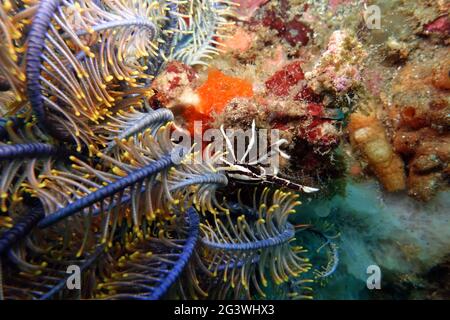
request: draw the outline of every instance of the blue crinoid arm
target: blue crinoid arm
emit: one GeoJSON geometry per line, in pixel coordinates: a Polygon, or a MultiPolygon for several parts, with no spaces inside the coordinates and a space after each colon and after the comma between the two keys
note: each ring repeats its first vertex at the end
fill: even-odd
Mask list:
{"type": "Polygon", "coordinates": [[[187,231],[187,237],[184,241],[182,252],[180,254],[176,263],[171,270],[170,274],[164,277],[163,281],[161,283],[152,293],[149,298],[153,300],[156,300],[164,296],[170,288],[180,276],[192,256],[198,240],[199,234],[199,218],[198,214],[192,206],[187,212],[187,219],[189,224],[187,231]]]}
{"type": "Polygon", "coordinates": [[[28,45],[26,61],[27,85],[27,91],[28,97],[36,115],[41,122],[46,123],[46,117],[41,89],[40,79],[41,73],[41,59],[45,44],[45,38],[51,22],[52,16],[60,4],[61,0],[45,0],[40,2],[38,11],[34,17],[35,24],[33,23],[28,36],[28,45]]]}
{"type": "Polygon", "coordinates": [[[318,254],[322,249],[327,248],[326,253],[327,263],[319,269],[314,272],[316,277],[320,279],[328,278],[333,275],[336,271],[339,265],[339,250],[338,245],[336,239],[340,235],[331,236],[315,228],[309,228],[304,230],[307,232],[311,232],[320,238],[324,242],[317,250],[318,254]]]}
{"type": "MultiPolygon", "coordinates": [[[[171,225],[150,224],[146,226],[143,236],[137,235],[134,239],[124,238],[122,234],[128,235],[127,226],[122,224],[118,227],[112,242],[98,245],[96,249],[85,250],[85,254],[79,258],[72,253],[62,251],[58,253],[67,256],[64,262],[47,253],[55,250],[41,252],[39,258],[43,263],[37,264],[28,262],[18,255],[16,251],[8,250],[8,264],[17,265],[25,277],[13,270],[12,276],[8,276],[6,297],[15,298],[45,299],[66,297],[71,294],[65,290],[67,277],[65,270],[67,264],[78,265],[81,271],[92,273],[91,280],[94,275],[96,268],[103,268],[102,274],[110,274],[111,278],[96,278],[99,284],[90,290],[82,292],[84,298],[129,299],[158,299],[164,296],[177,280],[186,267],[194,250],[199,235],[199,217],[194,208],[190,208],[185,214],[181,213],[171,219],[171,225]],[[22,281],[36,272],[40,274],[32,276],[30,281],[22,281]],[[115,250],[109,251],[110,246],[115,250]],[[100,263],[106,259],[107,263],[100,263]]],[[[128,200],[122,198],[122,203],[114,205],[124,212],[131,206],[132,198],[128,196],[128,200]]],[[[36,249],[32,246],[24,251],[33,253],[36,249]]],[[[77,208],[82,211],[89,201],[77,208]]],[[[121,183],[122,187],[129,185],[129,181],[121,183]]],[[[54,243],[50,245],[58,247],[58,243],[54,243]]],[[[43,215],[39,215],[36,220],[40,219],[43,215]]]]}
{"type": "Polygon", "coordinates": [[[26,158],[35,158],[45,156],[50,156],[58,154],[58,147],[54,145],[43,143],[23,143],[25,144],[5,145],[0,146],[0,161],[5,160],[17,159],[26,158]]]}
{"type": "MultiPolygon", "coordinates": [[[[179,22],[179,4],[175,1],[167,1],[167,21],[162,29],[161,34],[162,43],[159,48],[159,56],[155,59],[150,59],[148,63],[148,68],[146,72],[151,75],[154,76],[158,75],[161,70],[167,62],[172,54],[175,47],[176,34],[179,22]]],[[[147,81],[148,86],[151,84],[151,80],[147,81]]]]}
{"type": "MultiPolygon", "coordinates": [[[[99,259],[105,254],[106,250],[104,245],[99,245],[95,250],[95,251],[86,258],[80,263],[77,264],[79,268],[80,272],[84,272],[88,269],[92,267],[97,261],[99,259]]],[[[64,277],[64,278],[60,280],[52,286],[50,290],[37,297],[40,300],[48,300],[53,298],[57,295],[61,293],[67,286],[67,282],[68,278],[64,277]]]]}
{"type": "MultiPolygon", "coordinates": [[[[10,228],[0,234],[0,254],[2,254],[18,241],[27,235],[27,234],[43,216],[43,212],[42,207],[37,207],[33,210],[27,213],[23,201],[25,190],[22,184],[30,178],[27,173],[31,170],[39,170],[44,163],[64,152],[64,150],[54,145],[43,143],[33,142],[29,143],[0,145],[0,170],[1,174],[0,185],[0,211],[6,215],[2,218],[7,221],[10,228]]],[[[3,231],[2,225],[0,223],[0,230],[3,231]]]]}
{"type": "Polygon", "coordinates": [[[38,207],[33,208],[29,213],[25,215],[9,229],[0,235],[0,256],[6,252],[11,249],[12,246],[27,236],[31,231],[37,224],[45,215],[43,208],[40,206],[36,206],[38,207]]]}
{"type": "Polygon", "coordinates": [[[28,34],[29,41],[26,56],[27,94],[41,126],[59,139],[75,141],[80,150],[82,144],[89,146],[104,143],[96,137],[93,127],[100,124],[114,107],[120,108],[126,98],[135,99],[137,95],[146,95],[147,80],[151,78],[146,72],[148,68],[146,60],[158,60],[160,42],[164,43],[162,30],[166,24],[168,7],[164,1],[158,5],[144,1],[140,3],[107,1],[99,3],[91,0],[74,1],[44,0],[39,3],[28,34]],[[119,86],[127,89],[118,91],[119,86]]]}
{"type": "Polygon", "coordinates": [[[134,109],[129,112],[121,112],[116,115],[114,120],[105,127],[105,130],[111,130],[108,139],[113,141],[108,143],[105,153],[109,153],[117,144],[117,140],[127,139],[132,136],[136,136],[137,134],[141,133],[147,129],[150,129],[150,134],[155,135],[159,128],[168,122],[173,121],[174,117],[172,112],[168,109],[163,108],[155,110],[148,109],[147,112],[141,112],[134,109]]]}
{"type": "Polygon", "coordinates": [[[188,22],[182,19],[179,20],[178,34],[176,36],[176,45],[173,54],[173,59],[181,61],[189,65],[208,65],[209,61],[212,57],[220,52],[219,43],[214,39],[221,36],[223,29],[232,24],[227,18],[233,15],[233,1],[209,0],[193,0],[188,6],[187,10],[188,14],[188,22]]]}
{"type": "Polygon", "coordinates": [[[180,215],[175,219],[178,226],[174,233],[169,231],[170,238],[160,237],[156,238],[150,237],[140,242],[128,245],[131,254],[127,257],[121,252],[122,258],[116,257],[113,260],[117,262],[109,268],[109,273],[113,275],[107,278],[102,282],[97,285],[97,289],[94,293],[94,297],[104,299],[123,299],[156,300],[165,297],[169,291],[182,274],[186,268],[193,255],[199,235],[199,216],[194,208],[189,208],[185,215],[180,215]],[[184,227],[179,228],[180,224],[184,227]]]}
{"type": "Polygon", "coordinates": [[[166,155],[160,159],[148,165],[134,171],[128,175],[94,192],[90,193],[86,196],[49,215],[39,223],[39,228],[45,228],[81,211],[91,206],[96,203],[101,202],[125,190],[126,189],[134,186],[151,176],[156,174],[162,170],[168,167],[173,163],[170,155],[166,155]]]}
{"type": "MultiPolygon", "coordinates": [[[[141,244],[123,245],[119,255],[109,251],[105,245],[100,245],[88,256],[78,263],[81,272],[89,271],[94,272],[99,259],[107,259],[112,264],[102,271],[110,274],[115,273],[112,277],[98,283],[92,292],[87,293],[91,298],[157,300],[163,298],[168,292],[184,271],[193,254],[199,235],[199,216],[194,208],[189,208],[184,216],[180,216],[177,223],[184,226],[177,229],[175,237],[170,239],[160,238],[148,238],[141,240],[141,244]],[[132,259],[126,259],[124,254],[131,250],[132,259]],[[115,294],[109,294],[110,289],[115,294]]],[[[54,298],[58,294],[63,296],[67,280],[67,276],[56,282],[50,290],[38,297],[42,300],[54,298]]]]}
{"type": "Polygon", "coordinates": [[[262,193],[252,213],[248,215],[248,209],[244,209],[245,214],[237,215],[228,210],[205,219],[201,225],[201,243],[205,249],[202,259],[213,278],[219,277],[212,283],[217,289],[213,296],[221,299],[229,297],[240,298],[244,297],[251,298],[256,294],[265,297],[264,289],[270,279],[277,284],[282,284],[308,270],[309,266],[306,259],[299,257],[290,243],[295,237],[295,229],[287,220],[288,215],[294,212],[294,208],[298,203],[296,195],[278,190],[272,193],[267,187],[262,193]]]}

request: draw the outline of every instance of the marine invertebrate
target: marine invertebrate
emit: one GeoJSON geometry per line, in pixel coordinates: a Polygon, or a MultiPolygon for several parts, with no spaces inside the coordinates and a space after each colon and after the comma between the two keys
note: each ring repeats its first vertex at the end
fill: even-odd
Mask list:
{"type": "MultiPolygon", "coordinates": [[[[148,224],[139,220],[138,215],[149,214],[148,209],[140,210],[142,203],[139,199],[145,200],[145,206],[151,205],[150,193],[155,193],[155,188],[159,183],[151,175],[171,164],[173,159],[170,154],[164,158],[164,153],[171,143],[168,139],[167,130],[161,127],[159,137],[160,149],[156,151],[157,145],[143,150],[150,157],[149,151],[153,148],[155,157],[161,151],[161,159],[153,162],[141,169],[127,169],[122,165],[123,170],[130,170],[130,174],[114,182],[115,175],[92,168],[78,159],[71,158],[77,165],[71,170],[62,171],[53,169],[47,173],[41,174],[39,179],[44,179],[45,185],[30,184],[30,188],[43,202],[47,212],[52,212],[66,202],[66,207],[49,215],[38,224],[42,228],[46,228],[60,220],[78,213],[82,214],[80,218],[71,218],[72,227],[61,230],[53,229],[57,234],[62,231],[71,245],[80,248],[75,256],[69,253],[66,259],[87,256],[82,266],[84,268],[93,263],[92,259],[97,259],[99,254],[92,242],[105,242],[109,247],[121,241],[121,237],[117,238],[116,231],[123,227],[124,219],[129,211],[135,224],[133,228],[137,238],[141,240],[142,250],[146,251],[156,242],[155,250],[160,252],[161,261],[156,253],[151,257],[144,252],[142,257],[150,257],[146,264],[153,275],[160,270],[160,277],[166,277],[168,269],[166,251],[172,251],[178,248],[184,248],[181,253],[179,263],[174,264],[172,273],[163,280],[144,287],[148,296],[140,298],[159,298],[171,286],[184,268],[195,244],[198,219],[193,211],[187,211],[192,224],[189,238],[184,246],[179,240],[171,244],[168,240],[148,241],[148,236],[154,232],[160,237],[170,230],[165,227],[151,224],[155,217],[149,216],[148,224]],[[95,171],[96,177],[111,182],[103,188],[92,179],[88,180],[81,174],[84,170],[91,174],[95,171]],[[101,218],[101,232],[96,231],[97,215],[101,218]],[[91,190],[93,185],[100,190],[95,191],[91,190]],[[154,292],[149,291],[152,286],[156,287],[154,292]],[[79,230],[79,222],[84,226],[79,230]],[[159,266],[162,260],[164,266],[159,266]],[[46,190],[53,191],[52,195],[46,190]],[[72,204],[69,196],[72,195],[72,204]]],[[[9,251],[9,255],[13,262],[30,271],[39,270],[43,277],[59,277],[61,266],[50,261],[54,258],[42,256],[43,261],[41,266],[31,265],[14,252],[9,251]]],[[[49,298],[62,289],[61,283],[65,282],[64,278],[53,284],[47,283],[50,289],[47,293],[41,289],[35,290],[35,294],[41,292],[40,298],[49,298]]],[[[27,292],[29,288],[38,286],[38,282],[32,281],[24,288],[16,288],[14,282],[7,284],[7,294],[15,295],[19,292],[27,292]]],[[[194,179],[193,181],[179,179],[173,183],[173,191],[202,182],[194,179]]],[[[119,285],[120,280],[99,286],[99,293],[89,293],[99,297],[103,295],[100,289],[115,286],[123,286],[127,289],[126,281],[119,285]]],[[[124,239],[126,251],[140,250],[127,244],[129,240],[124,239]]],[[[138,254],[134,251],[130,267],[134,268],[138,254]]],[[[116,163],[113,158],[103,156],[105,163],[111,162],[116,163]]],[[[147,145],[143,141],[143,146],[148,146],[152,137],[146,135],[147,145]]],[[[134,275],[145,279],[150,276],[143,273],[134,275]]],[[[119,269],[127,266],[121,259],[119,263],[119,269]]],[[[132,297],[133,295],[120,294],[116,297],[132,297]]],[[[113,172],[123,175],[118,167],[113,172]]],[[[49,236],[50,245],[54,246],[54,241],[49,236]]],[[[121,143],[122,149],[127,150],[126,145],[121,143]]],[[[152,130],[148,128],[145,133],[149,134],[152,130]]],[[[101,245],[103,252],[108,248],[101,245]]],[[[128,147],[136,147],[133,142],[128,147]]],[[[6,232],[6,241],[10,238],[6,232]]],[[[129,161],[135,165],[137,161],[129,161]]],[[[129,287],[131,291],[136,286],[129,287]]],[[[189,178],[189,173],[184,174],[189,178]]],[[[166,203],[171,203],[167,198],[166,203]]],[[[183,154],[177,155],[182,158],[183,154]]]]}
{"type": "Polygon", "coordinates": [[[235,23],[226,19],[234,15],[233,6],[236,4],[232,1],[214,0],[193,0],[186,9],[186,14],[187,21],[180,19],[179,27],[179,32],[175,37],[175,49],[172,58],[180,61],[189,65],[208,65],[208,61],[214,55],[220,52],[220,48],[216,47],[222,45],[214,39],[222,37],[221,30],[235,23]]]}
{"type": "MultiPolygon", "coordinates": [[[[23,184],[30,180],[29,171],[40,171],[56,157],[65,153],[64,149],[55,144],[51,144],[52,141],[41,132],[37,127],[35,122],[31,121],[27,122],[26,118],[19,117],[12,120],[6,120],[3,127],[4,131],[3,137],[5,141],[0,143],[0,169],[2,173],[2,177],[0,185],[1,203],[1,212],[5,213],[9,211],[14,212],[18,210],[21,206],[25,190],[23,184]]],[[[8,218],[12,219],[14,214],[10,213],[8,218]]]]}
{"type": "Polygon", "coordinates": [[[404,169],[404,164],[401,158],[396,154],[387,138],[383,127],[377,118],[373,115],[366,116],[358,113],[355,113],[350,116],[350,122],[348,128],[352,145],[361,152],[376,175],[386,189],[391,192],[403,190],[406,186],[406,179],[404,169]]]}
{"type": "Polygon", "coordinates": [[[170,123],[163,126],[156,122],[152,128],[148,128],[136,138],[131,137],[127,140],[117,140],[118,144],[112,157],[102,153],[97,154],[103,164],[96,167],[74,156],[69,156],[73,164],[70,169],[60,163],[47,164],[37,177],[33,169],[29,170],[25,189],[42,202],[46,215],[38,224],[41,229],[56,225],[52,228],[56,234],[60,233],[68,241],[82,241],[73,245],[79,248],[76,256],[82,256],[84,251],[91,251],[94,243],[105,243],[113,245],[116,232],[125,218],[136,236],[142,237],[143,228],[164,217],[168,218],[177,211],[178,203],[183,209],[193,203],[202,210],[213,208],[215,185],[223,185],[227,183],[226,176],[213,170],[214,163],[190,165],[182,161],[188,155],[185,150],[177,147],[170,139],[170,123]],[[68,219],[71,221],[70,227],[63,229],[59,228],[57,222],[68,219]],[[200,190],[195,190],[200,186],[200,190]]]}
{"type": "Polygon", "coordinates": [[[105,280],[97,284],[93,297],[97,298],[120,299],[131,299],[154,300],[162,298],[181,275],[187,264],[193,254],[199,234],[199,218],[194,208],[190,208],[187,213],[186,225],[173,231],[180,234],[176,239],[166,238],[158,238],[146,237],[144,241],[128,244],[125,250],[117,252],[120,256],[118,258],[110,257],[118,264],[108,268],[105,280]],[[163,264],[164,268],[160,268],[163,264]]]}
{"type": "Polygon", "coordinates": [[[44,212],[42,207],[36,207],[29,213],[20,218],[20,220],[14,224],[12,224],[12,219],[9,219],[10,224],[9,229],[3,232],[0,236],[0,256],[4,254],[8,250],[12,247],[12,245],[18,242],[26,236],[28,235],[32,228],[36,226],[39,221],[44,217],[44,212]]]}
{"type": "Polygon", "coordinates": [[[234,180],[243,183],[258,183],[275,185],[288,188],[292,190],[310,193],[318,191],[318,189],[298,184],[277,176],[279,168],[272,161],[278,161],[280,157],[289,159],[289,155],[280,150],[280,146],[288,142],[284,139],[282,139],[272,142],[265,154],[258,154],[257,149],[257,138],[255,121],[252,121],[251,136],[247,147],[241,158],[237,158],[241,155],[236,156],[233,143],[230,141],[230,137],[225,131],[222,125],[221,132],[224,138],[227,152],[231,157],[231,159],[226,159],[222,157],[222,161],[229,166],[225,170],[228,176],[234,180]]]}
{"type": "Polygon", "coordinates": [[[247,213],[240,203],[242,211],[235,214],[228,208],[221,214],[216,214],[201,224],[201,242],[205,249],[202,259],[212,276],[219,278],[213,285],[218,285],[219,289],[215,294],[222,299],[231,294],[234,298],[251,297],[253,290],[264,298],[265,295],[263,288],[267,286],[268,280],[266,274],[267,270],[277,285],[286,281],[291,277],[296,277],[309,269],[308,260],[297,255],[296,249],[289,244],[295,235],[294,227],[287,222],[288,214],[295,212],[294,207],[299,204],[294,194],[277,190],[272,193],[266,187],[258,199],[254,193],[254,209],[247,213]]]}
{"type": "MultiPolygon", "coordinates": [[[[312,216],[312,220],[307,223],[303,223],[295,225],[296,233],[296,240],[301,244],[308,245],[308,251],[314,253],[309,255],[310,260],[313,263],[312,272],[316,281],[322,284],[335,274],[340,263],[340,249],[338,243],[339,243],[340,233],[336,231],[337,228],[330,216],[323,220],[317,218],[319,217],[312,216]]],[[[302,217],[298,216],[297,218],[303,221],[302,217]]]]}
{"type": "Polygon", "coordinates": [[[194,89],[198,75],[196,71],[192,67],[177,61],[171,61],[166,66],[152,82],[152,88],[156,91],[155,98],[161,104],[168,108],[176,107],[180,105],[185,106],[196,102],[196,97],[194,93],[194,89]]]}
{"type": "Polygon", "coordinates": [[[133,7],[131,3],[116,1],[111,1],[100,7],[94,2],[88,0],[81,4],[73,2],[61,3],[49,0],[40,2],[29,35],[29,43],[27,51],[27,87],[31,105],[42,123],[48,123],[52,118],[55,123],[48,127],[53,128],[59,126],[66,135],[70,134],[80,149],[81,141],[88,146],[93,144],[94,135],[88,122],[98,123],[112,106],[114,101],[122,99],[127,93],[115,93],[113,88],[117,86],[117,81],[125,81],[133,88],[141,79],[147,79],[145,63],[139,61],[141,57],[158,54],[152,47],[158,38],[158,24],[163,24],[164,6],[153,6],[143,3],[139,6],[133,7]],[[129,34],[134,31],[135,36],[130,38],[129,34]],[[54,112],[47,113],[46,108],[54,112]],[[117,54],[111,54],[117,50],[117,54]]]}
{"type": "MultiPolygon", "coordinates": [[[[42,0],[16,12],[26,26],[20,36],[28,39],[24,50],[13,48],[0,52],[0,57],[8,68],[0,71],[10,76],[24,69],[28,81],[19,76],[17,85],[7,78],[7,86],[29,100],[18,104],[8,104],[8,113],[24,112],[16,119],[2,121],[2,141],[9,141],[0,146],[0,161],[4,173],[1,188],[12,197],[6,200],[8,213],[0,217],[0,251],[2,258],[0,284],[6,298],[44,299],[70,297],[120,299],[159,299],[173,289],[182,297],[206,297],[205,288],[219,286],[210,292],[212,297],[265,295],[263,288],[268,282],[286,283],[293,278],[299,279],[311,266],[302,254],[305,250],[291,245],[295,235],[294,227],[287,220],[297,202],[297,196],[290,192],[266,189],[259,195],[255,192],[252,206],[246,206],[239,195],[236,208],[229,202],[223,189],[231,181],[235,184],[259,183],[310,193],[318,190],[292,182],[277,175],[279,169],[262,167],[268,158],[289,157],[280,148],[285,139],[272,140],[267,153],[251,159],[257,129],[253,123],[251,139],[244,155],[236,157],[227,137],[225,150],[215,150],[199,163],[195,162],[194,146],[180,146],[171,139],[180,129],[171,122],[175,118],[170,110],[163,108],[168,99],[152,106],[162,95],[151,81],[163,68],[174,77],[167,84],[169,88],[192,83],[197,76],[189,66],[207,65],[209,59],[220,51],[218,37],[232,22],[226,19],[232,14],[233,1],[211,0],[178,1],[90,0],[74,1],[42,0]],[[84,273],[83,290],[73,295],[64,288],[67,264],[78,265],[84,273]],[[234,156],[231,162],[224,161],[226,151],[234,156]],[[175,288],[182,274],[186,275],[180,288],[175,288]],[[167,62],[177,58],[186,64],[167,62]],[[38,206],[29,211],[29,201],[38,206]],[[27,201],[21,202],[21,193],[26,195],[27,201]],[[24,53],[23,57],[13,58],[16,53],[24,53]]],[[[226,105],[236,97],[253,97],[253,86],[250,82],[212,70],[206,83],[197,89],[198,101],[194,106],[201,114],[221,113],[226,105]]],[[[14,25],[8,25],[5,39],[9,42],[14,25]]],[[[22,40],[16,39],[12,46],[23,45],[22,40]]],[[[0,11],[2,25],[8,21],[0,11]]]]}
{"type": "Polygon", "coordinates": [[[208,80],[197,89],[197,93],[199,96],[199,103],[196,109],[203,114],[209,114],[212,112],[221,113],[226,105],[234,98],[239,97],[253,97],[253,89],[251,83],[245,80],[228,76],[216,69],[213,69],[208,72],[208,80]]]}
{"type": "MultiPolygon", "coordinates": [[[[253,97],[253,88],[252,83],[246,80],[227,75],[216,68],[208,70],[208,77],[206,81],[198,86],[194,91],[191,86],[185,87],[181,86],[181,95],[175,99],[171,98],[171,106],[180,106],[184,108],[183,116],[189,131],[194,134],[194,121],[203,121],[203,130],[210,126],[214,119],[214,116],[222,114],[227,105],[234,99],[248,97],[253,97]]],[[[170,98],[173,94],[169,91],[169,95],[164,95],[170,98]]],[[[167,88],[164,92],[168,92],[167,88]]]]}
{"type": "MultiPolygon", "coordinates": [[[[191,4],[166,1],[150,3],[142,1],[134,5],[133,1],[119,0],[103,2],[85,0],[81,2],[46,0],[30,3],[29,9],[21,11],[19,3],[2,8],[2,34],[9,47],[1,50],[4,69],[0,72],[21,102],[25,95],[25,73],[27,78],[26,87],[27,95],[41,125],[54,136],[66,141],[73,140],[79,151],[86,146],[92,153],[95,148],[104,146],[107,142],[95,134],[95,126],[101,127],[107,116],[112,116],[124,105],[142,108],[140,100],[153,94],[148,84],[169,59],[187,59],[189,64],[208,64],[204,61],[217,51],[218,42],[214,40],[229,23],[225,18],[231,13],[232,1],[197,1],[191,4]],[[23,38],[27,39],[26,50],[22,50],[23,38]],[[30,28],[23,27],[31,21],[30,28]]],[[[10,105],[12,111],[25,106],[10,105]]]]}
{"type": "Polygon", "coordinates": [[[136,135],[143,132],[148,128],[152,128],[152,134],[155,134],[160,127],[168,122],[173,120],[173,115],[171,111],[167,109],[163,109],[153,110],[149,107],[146,112],[141,112],[133,108],[129,111],[131,112],[119,111],[113,121],[109,122],[107,127],[103,130],[111,132],[110,136],[106,139],[110,140],[104,152],[108,152],[116,146],[116,141],[129,138],[131,136],[137,137],[136,135]]]}
{"type": "Polygon", "coordinates": [[[27,179],[26,170],[33,170],[35,166],[39,166],[36,160],[42,157],[50,157],[57,153],[57,148],[53,145],[38,143],[30,143],[26,144],[18,144],[14,145],[0,146],[0,161],[2,173],[2,178],[0,187],[1,197],[1,211],[5,213],[8,209],[7,203],[12,207],[22,200],[21,194],[23,191],[21,184],[27,179]],[[26,159],[30,159],[30,161],[26,161],[26,159]],[[19,179],[15,177],[19,175],[19,179]]]}
{"type": "Polygon", "coordinates": [[[15,1],[7,1],[0,8],[0,37],[2,44],[0,51],[0,75],[2,79],[2,91],[9,89],[14,93],[14,100],[7,104],[11,109],[15,109],[14,102],[22,103],[25,99],[25,72],[23,62],[23,55],[26,35],[24,31],[29,23],[29,19],[33,13],[32,8],[36,1],[29,1],[31,9],[25,10],[21,10],[20,4],[15,1]]]}
{"type": "MultiPolygon", "coordinates": [[[[89,280],[89,284],[83,285],[84,290],[80,293],[84,298],[133,299],[157,299],[166,294],[168,290],[180,275],[193,252],[198,236],[198,217],[194,210],[190,209],[186,218],[178,217],[176,228],[174,224],[164,232],[170,232],[172,237],[161,233],[154,235],[149,231],[144,238],[137,241],[127,238],[115,242],[114,249],[108,250],[104,245],[100,245],[80,261],[71,261],[79,265],[83,272],[95,278],[94,272],[98,269],[102,277],[97,280],[89,280]]],[[[71,295],[70,290],[66,290],[67,275],[63,264],[59,261],[51,258],[51,254],[43,256],[47,259],[48,264],[43,265],[39,273],[33,276],[30,270],[24,270],[21,275],[9,278],[4,287],[6,297],[47,299],[56,298],[67,298],[71,295]],[[20,278],[25,279],[30,278],[29,282],[22,282],[20,278]]],[[[7,270],[8,274],[14,270],[7,270]]]]}
{"type": "Polygon", "coordinates": [[[423,34],[429,37],[433,37],[444,40],[444,44],[446,40],[447,41],[448,41],[448,37],[450,33],[450,18],[448,14],[445,14],[434,19],[434,20],[427,23],[423,26],[422,34],[423,34]]]}

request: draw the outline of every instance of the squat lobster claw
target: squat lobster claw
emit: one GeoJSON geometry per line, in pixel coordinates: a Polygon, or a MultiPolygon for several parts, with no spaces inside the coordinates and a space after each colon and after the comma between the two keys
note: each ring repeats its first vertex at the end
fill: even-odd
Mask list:
{"type": "Polygon", "coordinates": [[[269,174],[263,164],[263,163],[273,157],[280,156],[286,159],[290,159],[290,156],[284,152],[280,150],[280,146],[285,143],[287,143],[287,139],[280,139],[273,143],[269,147],[269,151],[259,157],[258,155],[256,157],[250,157],[246,163],[246,159],[250,154],[251,150],[255,147],[257,139],[256,138],[256,125],[254,119],[251,128],[251,135],[248,146],[242,157],[238,160],[234,151],[233,144],[225,132],[223,125],[219,128],[225,140],[226,149],[226,153],[231,155],[231,161],[227,160],[222,155],[221,160],[228,166],[223,169],[229,178],[242,183],[262,183],[276,185],[280,187],[285,187],[297,191],[307,193],[311,193],[319,191],[319,189],[302,185],[292,182],[289,180],[278,176],[278,167],[276,166],[269,168],[274,172],[269,174]]]}

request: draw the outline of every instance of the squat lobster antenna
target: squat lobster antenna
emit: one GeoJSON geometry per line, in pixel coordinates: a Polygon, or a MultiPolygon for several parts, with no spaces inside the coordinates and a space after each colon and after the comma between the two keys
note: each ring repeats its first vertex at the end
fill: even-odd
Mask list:
{"type": "Polygon", "coordinates": [[[306,193],[313,193],[319,191],[319,189],[317,188],[305,186],[300,186],[302,187],[302,191],[304,191],[306,193]]]}
{"type": "Polygon", "coordinates": [[[252,123],[251,129],[252,133],[248,148],[240,160],[240,162],[244,161],[247,156],[252,149],[256,141],[256,127],[255,120],[253,120],[252,123]]]}
{"type": "Polygon", "coordinates": [[[226,134],[223,125],[221,125],[220,128],[220,130],[224,138],[228,149],[234,161],[237,162],[237,159],[234,152],[234,148],[230,140],[226,134]]]}

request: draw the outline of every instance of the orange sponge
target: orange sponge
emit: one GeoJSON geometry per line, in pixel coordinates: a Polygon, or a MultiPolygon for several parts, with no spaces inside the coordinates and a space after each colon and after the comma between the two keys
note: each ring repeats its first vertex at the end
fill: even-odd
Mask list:
{"type": "Polygon", "coordinates": [[[221,113],[225,107],[233,98],[240,97],[253,97],[253,91],[252,84],[245,80],[225,75],[220,71],[216,69],[211,69],[208,74],[208,80],[196,90],[200,98],[200,103],[196,107],[197,111],[203,114],[210,114],[213,110],[217,113],[221,113]]]}

